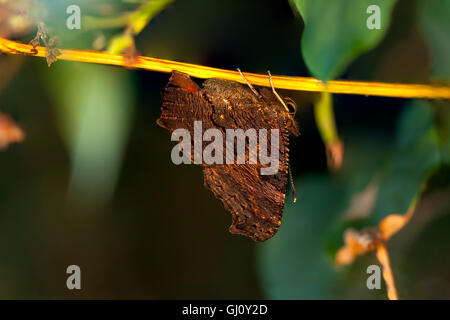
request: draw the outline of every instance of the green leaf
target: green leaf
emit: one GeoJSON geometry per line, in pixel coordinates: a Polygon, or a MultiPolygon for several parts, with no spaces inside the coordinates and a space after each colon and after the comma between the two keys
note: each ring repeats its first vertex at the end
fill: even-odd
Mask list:
{"type": "Polygon", "coordinates": [[[155,16],[171,3],[175,0],[152,0],[143,5],[132,17],[132,24],[131,24],[133,32],[135,35],[140,33],[142,30],[154,16],[155,16]]]}
{"type": "Polygon", "coordinates": [[[450,80],[450,43],[449,39],[450,31],[450,1],[446,0],[421,0],[418,7],[419,12],[420,22],[428,43],[433,61],[431,71],[433,76],[450,80]]]}
{"type": "MultiPolygon", "coordinates": [[[[365,269],[368,263],[356,262],[353,279],[343,279],[348,273],[336,270],[330,257],[342,243],[342,231],[351,226],[361,228],[368,226],[375,226],[388,214],[405,212],[431,173],[439,167],[440,159],[438,135],[434,125],[435,116],[432,108],[424,101],[416,100],[407,105],[400,117],[396,136],[390,146],[386,137],[382,140],[358,130],[346,139],[346,156],[342,169],[334,175],[318,175],[303,177],[295,182],[298,187],[298,201],[294,204],[287,198],[282,225],[277,235],[262,245],[259,250],[260,272],[264,290],[268,298],[277,299],[328,299],[348,297],[353,298],[372,298],[377,297],[375,292],[359,290],[366,279],[365,269]],[[372,193],[373,201],[364,201],[358,205],[360,211],[354,209],[351,215],[349,210],[354,206],[354,199],[372,183],[376,191],[372,193]],[[345,274],[338,275],[338,271],[345,274]]],[[[360,259],[375,259],[372,255],[360,259]]]]}
{"type": "MultiPolygon", "coordinates": [[[[448,40],[450,32],[450,1],[444,0],[433,0],[435,1],[421,0],[418,5],[420,22],[422,30],[426,37],[432,59],[431,75],[439,80],[450,81],[450,43],[448,40]]],[[[441,159],[443,164],[450,164],[450,103],[443,101],[435,101],[434,105],[437,111],[437,117],[436,124],[439,135],[441,150],[441,159]]]]}
{"type": "Polygon", "coordinates": [[[378,196],[374,211],[371,216],[371,225],[375,225],[388,214],[400,213],[405,213],[414,197],[419,194],[429,176],[439,167],[441,159],[440,156],[438,133],[434,124],[435,116],[432,108],[425,102],[421,100],[416,100],[407,105],[404,110],[399,123],[394,153],[389,162],[383,178],[380,184],[378,196]]]}
{"type": "Polygon", "coordinates": [[[116,35],[111,39],[107,49],[107,52],[113,54],[119,54],[123,52],[126,49],[134,45],[134,40],[132,36],[128,34],[124,33],[126,34],[120,34],[116,35]]]}
{"type": "Polygon", "coordinates": [[[298,181],[300,198],[295,205],[288,199],[283,218],[282,226],[276,236],[270,240],[262,244],[259,249],[260,267],[262,282],[267,298],[272,299],[315,299],[332,298],[331,290],[337,274],[322,248],[322,239],[326,230],[333,218],[341,212],[345,204],[345,198],[340,187],[329,183],[329,178],[322,176],[311,176],[298,181]]]}
{"type": "Polygon", "coordinates": [[[445,102],[436,103],[437,111],[437,128],[439,136],[440,141],[441,153],[441,160],[443,164],[450,164],[450,104],[445,102]]]}
{"type": "Polygon", "coordinates": [[[312,74],[319,79],[326,80],[338,77],[342,72],[352,61],[378,44],[385,34],[389,25],[392,11],[396,0],[317,0],[312,1],[304,0],[291,0],[292,6],[302,15],[305,25],[302,40],[302,53],[305,61],[312,74]],[[381,29],[368,29],[366,22],[371,15],[365,11],[371,5],[378,5],[380,9],[381,29]]]}
{"type": "MultiPolygon", "coordinates": [[[[346,142],[347,148],[347,157],[341,170],[335,174],[317,174],[299,178],[296,182],[298,194],[298,200],[295,204],[287,197],[281,228],[273,238],[261,245],[259,249],[260,275],[267,298],[274,299],[322,299],[343,298],[335,291],[339,278],[338,273],[330,256],[339,246],[342,242],[342,234],[336,234],[337,221],[349,207],[351,196],[360,191],[367,185],[386,151],[386,143],[377,140],[371,135],[365,135],[358,131],[346,142]],[[326,241],[332,231],[332,242],[326,241]]],[[[350,285],[346,281],[345,286],[350,285]]],[[[366,274],[361,272],[362,277],[366,274]]]]}

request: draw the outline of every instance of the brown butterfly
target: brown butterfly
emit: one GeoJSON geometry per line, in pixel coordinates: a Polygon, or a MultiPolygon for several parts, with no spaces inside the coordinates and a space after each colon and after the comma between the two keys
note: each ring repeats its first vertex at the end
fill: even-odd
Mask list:
{"type": "MultiPolygon", "coordinates": [[[[186,74],[174,70],[168,84],[163,93],[162,113],[156,124],[171,131],[182,128],[191,133],[189,137],[194,137],[194,121],[202,121],[202,132],[213,128],[225,133],[230,129],[240,128],[245,131],[249,129],[279,129],[279,169],[274,175],[262,175],[260,169],[267,166],[261,163],[249,164],[250,151],[246,145],[246,162],[242,164],[201,164],[204,174],[204,183],[232,214],[232,224],[229,229],[231,233],[236,233],[251,237],[255,241],[264,241],[271,238],[280,228],[288,179],[292,180],[289,163],[289,134],[299,135],[298,127],[294,119],[295,103],[289,98],[282,99],[272,86],[272,91],[266,88],[255,89],[243,76],[249,86],[243,85],[237,82],[212,78],[205,81],[201,88],[186,74]],[[289,110],[290,105],[294,110],[289,110]]],[[[274,143],[268,138],[268,145],[274,143]]],[[[192,159],[196,151],[189,155],[192,159]]],[[[203,147],[208,144],[203,140],[203,147]]]]}

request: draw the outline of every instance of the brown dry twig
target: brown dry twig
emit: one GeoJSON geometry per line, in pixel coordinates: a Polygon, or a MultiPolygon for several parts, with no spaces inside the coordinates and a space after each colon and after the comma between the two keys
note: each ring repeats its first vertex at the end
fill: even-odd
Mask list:
{"type": "Polygon", "coordinates": [[[335,259],[336,266],[341,266],[351,264],[357,256],[370,252],[375,252],[378,260],[382,266],[384,279],[387,287],[387,292],[389,300],[398,300],[398,296],[395,284],[393,273],[390,264],[389,256],[387,248],[387,243],[391,237],[403,228],[413,215],[415,208],[415,200],[405,215],[397,214],[392,214],[387,216],[381,221],[377,227],[367,228],[361,231],[357,231],[353,229],[347,229],[344,234],[345,245],[337,253],[335,259]]]}

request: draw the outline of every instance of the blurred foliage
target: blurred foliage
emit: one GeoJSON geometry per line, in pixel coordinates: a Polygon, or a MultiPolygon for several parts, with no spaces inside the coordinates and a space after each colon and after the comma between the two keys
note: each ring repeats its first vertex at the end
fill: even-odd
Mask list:
{"type": "MultiPolygon", "coordinates": [[[[108,52],[113,53],[121,53],[126,49],[130,47],[134,46],[133,36],[139,34],[152,18],[156,15],[168,5],[175,0],[154,0],[152,1],[148,1],[143,4],[133,13],[128,15],[127,24],[126,28],[123,34],[116,35],[112,38],[108,47],[108,52]]],[[[102,24],[101,21],[97,21],[97,26],[101,28],[102,24]]],[[[122,20],[122,16],[117,19],[122,20]]]]}
{"type": "Polygon", "coordinates": [[[450,63],[449,59],[450,53],[450,43],[448,40],[448,35],[450,31],[450,21],[449,17],[450,11],[450,2],[445,0],[427,1],[420,1],[418,10],[421,24],[428,41],[434,62],[431,71],[433,76],[442,78],[444,80],[448,81],[450,74],[450,63]]]}
{"type": "Polygon", "coordinates": [[[102,66],[90,65],[76,65],[69,63],[55,66],[49,75],[57,113],[63,137],[71,154],[71,179],[68,192],[71,197],[76,197],[78,202],[83,203],[87,206],[100,206],[110,199],[117,181],[133,115],[135,99],[133,80],[129,73],[124,70],[117,70],[102,66]],[[106,77],[109,81],[103,81],[106,77]]]}
{"type": "MultiPolygon", "coordinates": [[[[372,175],[376,179],[375,185],[368,180],[366,188],[375,189],[364,202],[360,201],[360,209],[349,218],[357,221],[359,229],[363,226],[376,226],[387,214],[404,213],[421,190],[427,180],[439,167],[441,160],[445,163],[446,144],[442,143],[444,152],[441,157],[439,146],[439,135],[435,124],[437,119],[434,111],[427,102],[415,101],[404,107],[398,126],[396,142],[392,145],[392,150],[372,175]]],[[[331,3],[319,2],[293,1],[302,15],[305,22],[305,29],[302,39],[302,50],[306,63],[313,74],[321,78],[330,78],[337,74],[339,69],[362,53],[361,46],[361,41],[365,41],[368,48],[376,43],[376,39],[369,36],[372,31],[365,28],[350,27],[346,32],[341,32],[342,25],[337,19],[342,20],[342,12],[350,12],[367,8],[368,4],[358,7],[362,3],[334,2],[335,10],[324,9],[331,3]],[[323,19],[334,22],[332,32],[327,32],[323,19]],[[314,16],[312,26],[308,22],[310,16],[314,16]],[[336,19],[326,18],[325,12],[336,19]],[[353,46],[349,45],[353,38],[355,42],[353,46]],[[357,35],[351,36],[360,32],[360,42],[357,35]]],[[[324,253],[319,253],[314,258],[299,254],[291,249],[281,249],[289,246],[286,242],[299,244],[303,242],[304,232],[297,233],[302,222],[298,221],[295,227],[284,229],[279,237],[262,249],[262,274],[265,279],[267,290],[271,292],[273,298],[320,298],[310,287],[309,281],[316,270],[325,268],[324,253]],[[294,277],[294,269],[304,270],[294,277]]],[[[334,236],[328,235],[328,248],[333,248],[331,253],[332,257],[336,251],[338,239],[349,226],[347,209],[351,206],[350,197],[357,200],[358,194],[352,195],[351,191],[344,192],[340,199],[347,199],[348,203],[339,208],[334,202],[328,208],[316,209],[321,212],[328,211],[331,219],[337,216],[343,216],[345,222],[337,222],[342,227],[332,226],[334,236]]],[[[329,141],[331,136],[336,136],[334,127],[323,123],[333,123],[331,112],[324,113],[319,110],[331,110],[331,103],[325,103],[322,98],[316,106],[316,119],[325,144],[329,141]]],[[[325,235],[326,226],[317,224],[315,229],[310,225],[306,226],[310,233],[325,235]]],[[[312,278],[323,286],[329,286],[335,281],[331,275],[329,284],[325,278],[312,278]]],[[[430,49],[438,57],[446,50],[435,46],[430,49]]],[[[446,28],[436,27],[433,42],[446,28]]],[[[382,22],[390,15],[390,10],[382,8],[382,22]]],[[[435,67],[444,72],[446,66],[439,67],[439,58],[433,62],[435,67]]],[[[303,209],[312,214],[298,204],[296,212],[304,214],[303,209]]],[[[360,19],[364,16],[353,12],[352,18],[360,19]]],[[[438,46],[447,45],[448,41],[440,39],[438,46]]],[[[332,199],[325,191],[322,197],[332,199]]],[[[352,173],[362,174],[362,170],[356,170],[352,173]]],[[[324,298],[339,298],[331,295],[324,298]]],[[[314,204],[311,208],[316,208],[319,204],[314,204]]],[[[286,216],[289,212],[289,206],[286,210],[286,216]]],[[[356,25],[363,25],[360,20],[356,25]]],[[[430,19],[435,16],[431,12],[430,19]]],[[[332,180],[324,184],[332,184],[332,180]]],[[[313,188],[308,185],[306,189],[313,188]]],[[[446,139],[445,134],[441,138],[446,139]]]]}
{"type": "Polygon", "coordinates": [[[336,127],[336,124],[333,107],[332,95],[326,92],[320,94],[320,99],[318,99],[314,106],[315,120],[323,142],[324,142],[326,149],[328,167],[332,170],[336,170],[340,168],[342,164],[343,156],[344,152],[342,143],[339,138],[336,127]]]}
{"type": "Polygon", "coordinates": [[[436,116],[437,128],[438,132],[441,151],[441,159],[443,164],[450,165],[450,112],[449,103],[439,102],[441,103],[436,103],[436,110],[437,108],[436,116]]]}
{"type": "MultiPolygon", "coordinates": [[[[421,1],[419,9],[420,15],[420,22],[423,28],[423,31],[427,38],[433,60],[430,72],[432,77],[449,83],[450,75],[450,43],[447,36],[450,31],[450,2],[441,0],[432,2],[428,1],[421,1]]],[[[450,164],[450,113],[449,109],[450,105],[449,101],[440,101],[433,104],[436,109],[436,121],[437,129],[439,134],[441,150],[441,158],[443,163],[450,164]]]]}
{"type": "Polygon", "coordinates": [[[368,0],[337,0],[333,1],[321,0],[310,1],[306,0],[291,0],[292,5],[301,14],[305,26],[302,37],[302,55],[312,74],[319,79],[326,80],[335,78],[357,57],[378,44],[388,29],[392,9],[396,0],[380,0],[376,1],[368,0]],[[380,7],[381,29],[370,30],[366,26],[366,21],[369,16],[366,12],[367,8],[374,3],[380,7]]]}
{"type": "MultiPolygon", "coordinates": [[[[345,229],[376,226],[386,215],[405,212],[416,195],[421,195],[417,209],[409,224],[388,243],[400,298],[450,298],[449,237],[450,189],[450,110],[447,102],[330,95],[322,109],[314,109],[321,96],[312,93],[282,92],[294,98],[300,107],[297,116],[302,135],[292,140],[291,161],[299,197],[294,205],[288,195],[282,225],[276,237],[261,245],[227,232],[231,216],[204,186],[200,167],[173,165],[170,160],[170,136],[155,124],[161,104],[160,92],[169,78],[163,74],[58,61],[49,68],[39,59],[0,56],[0,106],[27,134],[26,141],[0,154],[0,298],[334,298],[385,299],[385,292],[366,289],[366,266],[378,263],[373,255],[358,257],[353,265],[336,270],[333,257],[342,244],[345,229]],[[337,139],[337,125],[345,150],[341,169],[331,172],[327,169],[323,143],[337,139]],[[82,270],[82,290],[76,293],[65,288],[66,268],[70,264],[78,264],[82,270]]],[[[431,80],[448,81],[449,11],[446,0],[350,1],[295,0],[289,1],[262,0],[257,5],[250,1],[169,1],[43,0],[33,13],[28,26],[13,33],[0,22],[0,29],[26,42],[35,37],[37,21],[45,22],[51,34],[60,37],[62,47],[90,48],[98,38],[110,46],[115,36],[129,36],[143,55],[245,71],[292,75],[310,75],[321,78],[431,80]],[[83,14],[82,30],[65,29],[66,7],[70,4],[79,4],[83,14]],[[366,29],[367,5],[376,3],[382,8],[382,30],[366,29]],[[138,32],[126,34],[134,13],[145,7],[157,6],[141,15],[138,32]],[[301,15],[304,25],[293,14],[292,8],[301,15]]],[[[0,18],[5,9],[0,5],[0,18]]]]}
{"type": "MultiPolygon", "coordinates": [[[[364,226],[375,226],[388,214],[406,212],[412,200],[420,190],[425,180],[438,165],[440,160],[436,132],[432,126],[432,115],[428,106],[420,102],[406,106],[400,121],[396,140],[390,151],[381,149],[365,150],[364,146],[355,146],[356,137],[346,143],[348,150],[342,170],[337,177],[326,175],[307,179],[295,183],[301,186],[300,190],[299,203],[294,205],[288,202],[285,212],[284,228],[280,230],[278,237],[261,248],[262,274],[272,298],[281,299],[295,298],[308,299],[321,298],[319,293],[311,288],[316,282],[317,288],[332,287],[337,273],[326,258],[326,253],[321,248],[323,239],[330,241],[325,245],[332,250],[327,252],[333,257],[342,241],[343,230],[351,226],[348,219],[357,220],[352,223],[360,229],[364,226]],[[375,192],[369,195],[375,199],[362,204],[350,214],[351,200],[369,184],[371,180],[362,181],[361,177],[376,177],[375,192]],[[355,159],[354,152],[364,152],[366,156],[377,157],[376,166],[369,165],[366,158],[350,164],[347,159],[355,159]],[[316,244],[312,250],[310,240],[316,244]],[[299,244],[307,244],[307,249],[299,244]],[[324,277],[324,272],[330,275],[324,277]]],[[[336,293],[322,298],[338,298],[345,288],[340,288],[336,293]]],[[[362,143],[372,145],[377,144],[367,139],[362,143]]]]}
{"type": "Polygon", "coordinates": [[[374,210],[371,216],[371,224],[376,225],[385,215],[393,213],[402,213],[406,212],[414,197],[419,194],[427,179],[438,167],[440,163],[440,157],[437,134],[434,124],[434,115],[432,109],[426,104],[420,101],[415,101],[404,107],[398,127],[397,136],[393,147],[394,149],[393,153],[389,158],[380,181],[378,195],[374,210]]]}

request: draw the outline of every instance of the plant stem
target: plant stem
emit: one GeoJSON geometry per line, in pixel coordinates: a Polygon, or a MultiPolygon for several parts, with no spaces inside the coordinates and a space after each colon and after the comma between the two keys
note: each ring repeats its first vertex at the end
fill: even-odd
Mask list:
{"type": "MultiPolygon", "coordinates": [[[[276,88],[301,91],[367,95],[410,98],[450,99],[450,87],[446,86],[419,84],[402,84],[355,81],[330,81],[326,83],[314,78],[306,77],[272,76],[273,83],[276,88]]],[[[80,50],[60,49],[61,53],[57,60],[64,60],[111,65],[169,73],[175,70],[186,73],[196,78],[219,78],[244,83],[240,74],[236,71],[227,70],[192,64],[141,56],[136,59],[131,65],[125,62],[125,55],[113,54],[89,50],[80,50]]],[[[4,38],[0,38],[0,52],[11,54],[33,55],[39,57],[46,57],[46,51],[45,47],[36,47],[37,53],[33,53],[33,46],[9,40],[4,38]]],[[[247,80],[254,85],[270,87],[270,83],[267,75],[244,73],[247,80]]]]}
{"type": "Polygon", "coordinates": [[[385,245],[383,242],[377,242],[376,253],[377,258],[381,264],[383,269],[383,277],[385,281],[387,288],[387,293],[389,300],[398,300],[398,296],[395,284],[394,278],[390,264],[389,255],[385,245]]]}

